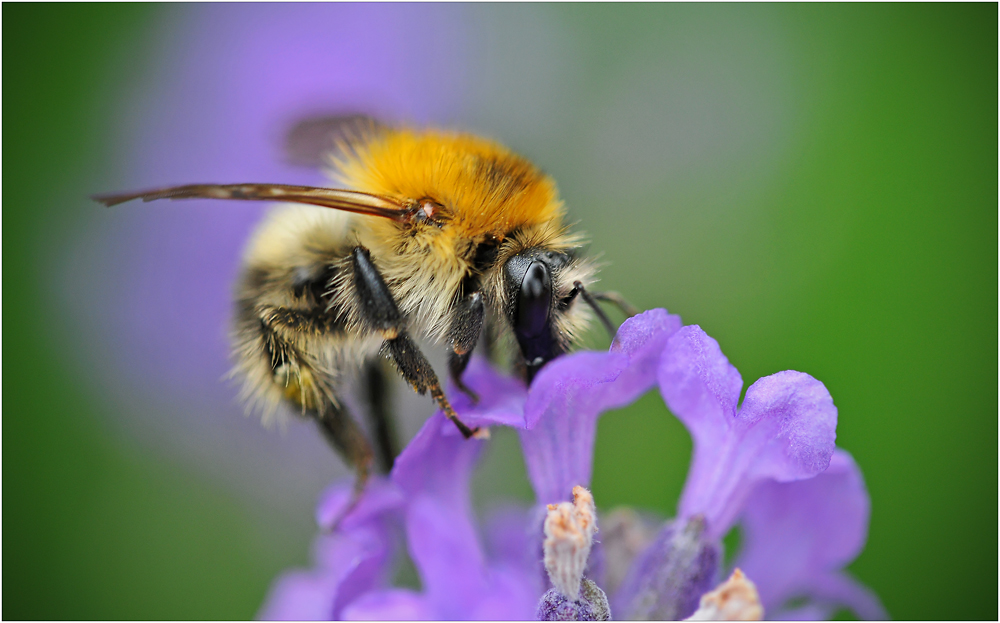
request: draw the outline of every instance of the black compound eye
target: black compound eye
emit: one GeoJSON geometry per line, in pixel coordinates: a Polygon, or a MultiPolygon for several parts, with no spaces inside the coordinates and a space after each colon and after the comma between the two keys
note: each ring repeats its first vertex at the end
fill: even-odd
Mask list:
{"type": "Polygon", "coordinates": [[[521,283],[518,299],[515,321],[515,330],[519,338],[529,338],[543,335],[549,331],[549,317],[551,306],[552,291],[551,276],[548,268],[542,261],[534,261],[529,266],[521,283]]]}

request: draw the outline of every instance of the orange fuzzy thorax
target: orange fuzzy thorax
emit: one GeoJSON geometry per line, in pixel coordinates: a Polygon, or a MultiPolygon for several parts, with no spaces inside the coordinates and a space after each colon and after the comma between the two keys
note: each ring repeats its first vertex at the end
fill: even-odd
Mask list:
{"type": "Polygon", "coordinates": [[[469,135],[430,131],[395,130],[373,134],[361,142],[353,142],[335,163],[338,176],[351,189],[412,200],[432,199],[444,206],[449,220],[449,228],[459,237],[473,239],[489,234],[501,238],[513,229],[546,223],[559,227],[563,213],[563,207],[552,179],[538,170],[531,163],[496,143],[469,135]]]}

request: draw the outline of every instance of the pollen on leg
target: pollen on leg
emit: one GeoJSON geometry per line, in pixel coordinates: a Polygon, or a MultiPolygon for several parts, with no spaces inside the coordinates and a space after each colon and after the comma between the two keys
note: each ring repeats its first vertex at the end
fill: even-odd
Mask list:
{"type": "Polygon", "coordinates": [[[316,404],[314,397],[316,393],[316,385],[312,375],[309,370],[291,363],[284,363],[275,368],[273,372],[273,380],[281,389],[284,397],[305,409],[315,408],[316,404]]]}
{"type": "Polygon", "coordinates": [[[399,331],[397,327],[389,327],[381,332],[383,339],[388,340],[394,340],[399,337],[399,331]]]}

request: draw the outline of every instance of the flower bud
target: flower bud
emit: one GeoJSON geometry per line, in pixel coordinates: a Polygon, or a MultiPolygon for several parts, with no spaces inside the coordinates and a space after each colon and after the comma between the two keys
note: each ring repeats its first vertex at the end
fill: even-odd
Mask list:
{"type": "Polygon", "coordinates": [[[727,580],[712,591],[702,596],[698,610],[685,621],[758,621],[763,619],[764,612],[755,585],[737,568],[727,580]]]}
{"type": "Polygon", "coordinates": [[[548,621],[566,620],[601,621],[610,619],[610,607],[605,593],[592,581],[583,577],[597,530],[596,510],[592,494],[585,487],[577,486],[573,488],[573,501],[548,506],[548,512],[544,524],[544,563],[553,587],[541,598],[536,615],[539,620],[548,621]]]}
{"type": "Polygon", "coordinates": [[[573,488],[573,503],[565,502],[555,505],[548,505],[548,512],[544,524],[544,564],[555,590],[573,600],[579,596],[581,582],[597,529],[595,504],[591,493],[580,485],[573,488]]]}

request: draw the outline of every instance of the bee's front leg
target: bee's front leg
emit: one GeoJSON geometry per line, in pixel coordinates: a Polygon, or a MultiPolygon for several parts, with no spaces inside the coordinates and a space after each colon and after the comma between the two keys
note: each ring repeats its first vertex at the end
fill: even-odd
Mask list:
{"type": "Polygon", "coordinates": [[[485,313],[482,293],[477,291],[465,296],[456,307],[449,331],[449,335],[453,349],[449,354],[449,370],[451,378],[457,388],[471,398],[474,403],[478,403],[479,399],[478,395],[462,381],[462,376],[467,366],[482,331],[485,313]]]}
{"type": "Polygon", "coordinates": [[[359,246],[352,250],[353,280],[363,318],[370,328],[378,332],[384,337],[383,352],[390,356],[403,376],[419,394],[430,393],[446,416],[451,419],[466,438],[476,435],[479,429],[470,428],[460,420],[444,394],[433,368],[407,333],[403,317],[381,275],[371,260],[369,249],[359,246]]]}

